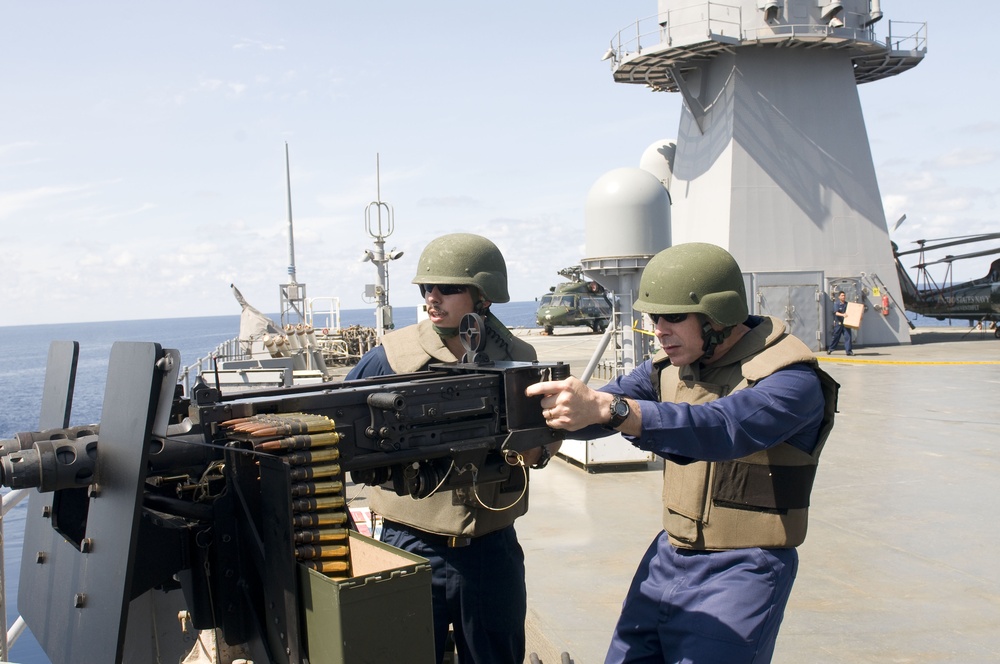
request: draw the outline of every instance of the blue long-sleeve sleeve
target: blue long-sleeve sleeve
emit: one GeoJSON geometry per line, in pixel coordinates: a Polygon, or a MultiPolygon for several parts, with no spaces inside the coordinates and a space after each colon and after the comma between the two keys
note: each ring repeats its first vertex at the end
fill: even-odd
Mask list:
{"type": "Polygon", "coordinates": [[[698,405],[659,402],[651,380],[652,362],[647,360],[633,371],[605,386],[600,390],[630,397],[639,403],[642,420],[642,434],[638,437],[626,437],[638,447],[665,457],[717,461],[743,457],[785,441],[810,454],[816,444],[824,407],[824,400],[818,376],[808,365],[798,364],[787,367],[759,381],[752,387],[734,392],[722,399],[698,405]]]}
{"type": "Polygon", "coordinates": [[[383,346],[379,345],[371,349],[363,355],[358,363],[349,372],[344,380],[352,380],[379,376],[392,375],[396,373],[389,364],[385,350],[383,346]]]}

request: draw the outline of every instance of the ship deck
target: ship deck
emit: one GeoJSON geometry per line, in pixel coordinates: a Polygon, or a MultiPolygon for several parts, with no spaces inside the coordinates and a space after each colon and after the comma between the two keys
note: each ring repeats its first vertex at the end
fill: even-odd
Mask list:
{"type": "MultiPolygon", "coordinates": [[[[822,366],[842,385],[836,426],[824,450],[813,494],[808,538],[800,548],[800,567],[772,660],[778,664],[864,662],[1000,662],[1000,533],[989,514],[1000,505],[1000,342],[990,331],[920,328],[907,346],[855,348],[856,356],[817,354],[822,366]]],[[[516,525],[526,557],[528,597],[528,648],[546,664],[560,662],[565,651],[576,664],[601,663],[636,564],[660,528],[661,465],[656,462],[636,471],[592,472],[561,459],[533,476],[530,510],[516,525]]],[[[531,331],[519,332],[537,347],[542,360],[569,360],[575,376],[581,374],[598,337],[559,329],[551,338],[531,331]]]]}
{"type": "MultiPolygon", "coordinates": [[[[917,328],[909,346],[855,347],[855,355],[816,353],[821,364],[841,385],[837,422],[824,450],[813,492],[808,539],[800,548],[799,570],[772,660],[775,664],[1000,662],[1000,531],[992,524],[1000,506],[1000,342],[991,331],[970,331],[960,328],[917,328]]],[[[532,478],[529,512],[516,523],[526,560],[528,597],[527,648],[544,664],[565,663],[564,652],[573,664],[598,664],[603,661],[620,608],[638,561],[660,529],[661,462],[583,467],[578,461],[560,456],[532,478]]],[[[568,361],[574,376],[582,375],[601,337],[579,328],[558,328],[551,337],[534,328],[515,331],[537,348],[541,361],[568,361]]],[[[590,384],[596,387],[606,382],[597,371],[590,384]]]]}

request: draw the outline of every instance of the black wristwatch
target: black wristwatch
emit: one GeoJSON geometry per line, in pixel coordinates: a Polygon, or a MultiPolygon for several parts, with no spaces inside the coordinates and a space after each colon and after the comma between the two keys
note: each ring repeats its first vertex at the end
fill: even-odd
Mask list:
{"type": "Polygon", "coordinates": [[[620,395],[615,395],[610,405],[611,418],[605,426],[611,429],[616,429],[623,424],[630,414],[630,408],[626,399],[620,395]]]}

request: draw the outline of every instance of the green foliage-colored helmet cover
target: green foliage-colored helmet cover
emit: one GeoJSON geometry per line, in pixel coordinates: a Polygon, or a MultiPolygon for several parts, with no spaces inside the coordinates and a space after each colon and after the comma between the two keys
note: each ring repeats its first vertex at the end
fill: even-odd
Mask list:
{"type": "Polygon", "coordinates": [[[708,243],[687,243],[668,248],[655,255],[644,268],[641,276],[638,296],[633,308],[644,313],[703,313],[714,323],[727,327],[742,323],[748,316],[747,298],[741,270],[734,258],[724,249],[708,243]]]}
{"type": "Polygon", "coordinates": [[[476,286],[489,301],[499,303],[509,302],[506,265],[502,254],[495,244],[486,238],[475,234],[456,233],[442,236],[430,242],[423,251],[419,259],[414,284],[455,284],[476,286]]]}

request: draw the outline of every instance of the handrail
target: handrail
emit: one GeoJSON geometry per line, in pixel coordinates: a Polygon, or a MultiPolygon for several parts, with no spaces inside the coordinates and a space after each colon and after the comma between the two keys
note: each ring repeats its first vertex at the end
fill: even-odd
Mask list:
{"type": "Polygon", "coordinates": [[[888,34],[886,38],[886,47],[891,51],[927,51],[927,22],[888,21],[888,34]],[[901,35],[898,31],[894,34],[893,29],[896,26],[904,26],[902,30],[913,30],[910,34],[901,35]],[[906,48],[907,45],[912,43],[912,48],[906,48]],[[906,26],[917,26],[911,28],[906,26]]]}
{"type": "Polygon", "coordinates": [[[696,14],[694,10],[701,11],[702,5],[670,9],[663,13],[639,19],[632,25],[619,31],[611,40],[614,64],[618,63],[627,55],[634,53],[641,53],[643,49],[673,42],[673,33],[677,31],[690,32],[693,28],[704,24],[706,35],[725,31],[725,26],[735,27],[736,37],[741,33],[741,6],[709,1],[705,3],[707,11],[704,15],[696,14]],[[738,17],[734,20],[712,15],[713,6],[723,10],[734,11],[738,17]],[[684,14],[689,14],[693,18],[686,19],[684,14]],[[716,30],[714,26],[723,26],[721,30],[716,30]]]}
{"type": "Polygon", "coordinates": [[[30,494],[31,490],[29,489],[19,489],[15,490],[11,490],[3,495],[2,508],[2,513],[0,513],[0,517],[4,516],[11,509],[30,494]]]}
{"type": "Polygon", "coordinates": [[[211,371],[211,363],[216,360],[228,360],[244,358],[246,354],[241,346],[239,338],[231,338],[221,343],[210,353],[198,359],[193,363],[182,368],[177,382],[184,386],[184,395],[189,396],[193,381],[200,375],[211,371]]]}
{"type": "Polygon", "coordinates": [[[5,629],[0,632],[0,661],[7,661],[9,647],[13,645],[27,626],[22,617],[18,616],[11,627],[6,628],[6,592],[4,564],[5,560],[3,529],[3,517],[15,506],[30,495],[31,489],[11,490],[3,495],[2,504],[2,512],[0,512],[0,611],[4,615],[5,629]]]}

